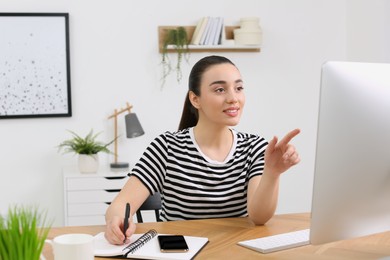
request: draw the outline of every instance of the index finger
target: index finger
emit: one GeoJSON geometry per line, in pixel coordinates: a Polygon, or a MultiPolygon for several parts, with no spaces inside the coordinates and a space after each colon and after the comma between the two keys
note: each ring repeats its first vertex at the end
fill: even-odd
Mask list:
{"type": "Polygon", "coordinates": [[[283,145],[283,146],[288,144],[294,137],[300,133],[300,129],[295,129],[291,131],[287,134],[286,135],[279,143],[279,145],[283,145]]]}

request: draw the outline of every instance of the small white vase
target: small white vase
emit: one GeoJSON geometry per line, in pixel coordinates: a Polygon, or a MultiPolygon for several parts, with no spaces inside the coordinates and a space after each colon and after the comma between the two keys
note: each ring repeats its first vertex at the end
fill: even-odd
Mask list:
{"type": "Polygon", "coordinates": [[[96,173],[98,169],[99,165],[99,159],[98,154],[87,155],[85,154],[79,154],[78,161],[78,165],[80,173],[96,173]]]}

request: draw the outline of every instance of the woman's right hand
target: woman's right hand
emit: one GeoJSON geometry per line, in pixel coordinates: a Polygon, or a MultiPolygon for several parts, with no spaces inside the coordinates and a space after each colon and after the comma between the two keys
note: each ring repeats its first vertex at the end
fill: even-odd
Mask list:
{"type": "Polygon", "coordinates": [[[129,218],[129,227],[126,231],[126,240],[123,231],[124,222],[123,218],[122,218],[118,216],[113,216],[106,224],[105,237],[111,244],[120,245],[124,244],[130,237],[135,231],[136,227],[135,223],[132,221],[132,217],[129,218]]]}

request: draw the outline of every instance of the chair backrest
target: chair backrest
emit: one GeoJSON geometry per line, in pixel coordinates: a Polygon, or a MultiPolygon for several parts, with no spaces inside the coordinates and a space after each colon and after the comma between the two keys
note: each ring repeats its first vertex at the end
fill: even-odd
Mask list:
{"type": "Polygon", "coordinates": [[[136,213],[137,221],[138,223],[142,223],[143,221],[142,215],[141,211],[148,210],[154,210],[156,219],[157,222],[161,221],[159,218],[159,212],[161,208],[161,197],[160,193],[156,192],[155,194],[148,197],[146,201],[142,204],[136,213]]]}

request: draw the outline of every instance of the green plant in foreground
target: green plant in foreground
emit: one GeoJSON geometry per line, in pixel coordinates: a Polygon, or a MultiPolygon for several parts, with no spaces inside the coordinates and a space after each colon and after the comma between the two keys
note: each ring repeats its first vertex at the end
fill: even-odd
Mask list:
{"type": "Polygon", "coordinates": [[[51,224],[47,227],[45,227],[46,223],[46,214],[40,213],[37,207],[29,207],[16,206],[9,208],[7,217],[0,216],[0,260],[13,260],[17,259],[30,260],[39,260],[41,255],[42,250],[50,228],[51,224]]]}
{"type": "Polygon", "coordinates": [[[73,135],[73,138],[64,141],[58,146],[59,150],[63,150],[65,153],[72,152],[78,154],[84,154],[89,155],[96,154],[99,152],[112,153],[107,147],[115,141],[115,139],[108,143],[104,143],[96,140],[97,136],[101,133],[94,134],[92,129],[84,138],[79,136],[79,135],[72,131],[68,131],[73,135]]]}

